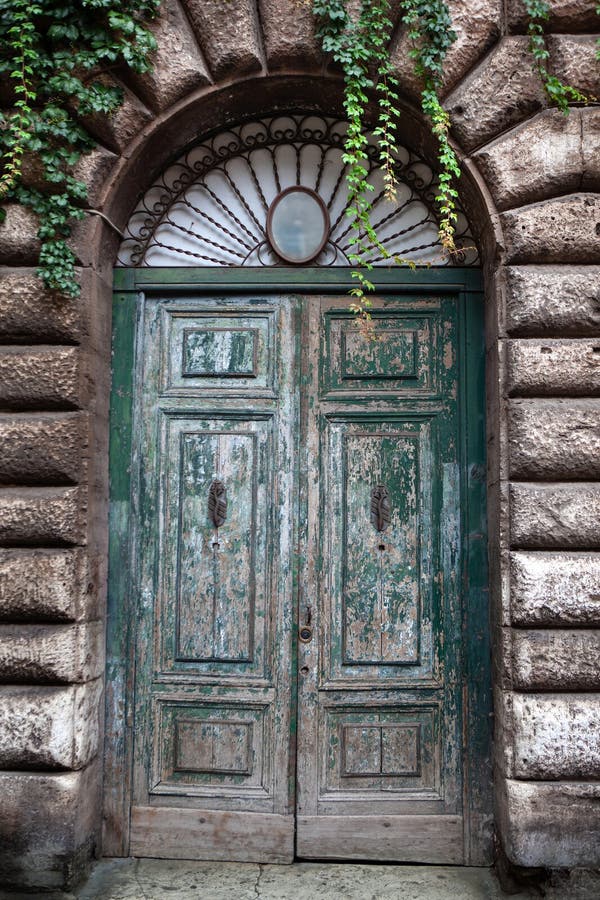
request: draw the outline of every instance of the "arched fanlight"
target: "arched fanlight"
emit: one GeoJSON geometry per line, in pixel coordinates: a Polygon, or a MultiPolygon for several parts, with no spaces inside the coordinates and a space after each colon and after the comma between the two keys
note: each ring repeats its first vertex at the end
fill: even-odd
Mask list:
{"type": "MultiPolygon", "coordinates": [[[[145,194],[129,221],[117,264],[124,266],[218,266],[349,265],[353,247],[353,231],[348,209],[347,165],[344,160],[345,121],[313,115],[290,114],[244,123],[208,137],[169,166],[145,194]]],[[[449,265],[477,265],[478,255],[465,215],[459,210],[456,243],[462,253],[450,260],[439,245],[436,205],[437,182],[432,167],[410,150],[399,146],[396,157],[397,199],[388,201],[379,164],[377,141],[371,134],[366,152],[367,179],[372,186],[370,220],[387,254],[424,264],[449,265]]],[[[367,260],[375,265],[389,265],[389,257],[374,245],[367,249],[367,260]]]]}

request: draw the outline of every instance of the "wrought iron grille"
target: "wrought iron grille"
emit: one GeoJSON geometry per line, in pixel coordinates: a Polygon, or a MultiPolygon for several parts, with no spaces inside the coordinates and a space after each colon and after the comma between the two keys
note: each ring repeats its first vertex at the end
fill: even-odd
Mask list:
{"type": "MultiPolygon", "coordinates": [[[[267,216],[273,202],[284,189],[297,185],[314,190],[322,199],[329,213],[330,229],[327,242],[312,264],[325,266],[350,265],[353,231],[348,211],[347,168],[342,155],[347,124],[343,121],[311,114],[288,114],[240,124],[207,138],[170,165],[146,193],[128,223],[117,261],[119,266],[267,266],[288,265],[272,250],[267,233],[267,216]]],[[[399,146],[396,163],[398,183],[397,200],[393,203],[386,199],[375,138],[370,134],[365,164],[372,187],[370,220],[389,255],[413,260],[419,264],[452,265],[477,265],[479,257],[464,213],[459,211],[456,243],[462,252],[451,259],[440,248],[435,199],[437,177],[429,165],[409,149],[399,146]]],[[[391,262],[376,246],[368,247],[368,259],[375,265],[385,265],[391,262]]]]}

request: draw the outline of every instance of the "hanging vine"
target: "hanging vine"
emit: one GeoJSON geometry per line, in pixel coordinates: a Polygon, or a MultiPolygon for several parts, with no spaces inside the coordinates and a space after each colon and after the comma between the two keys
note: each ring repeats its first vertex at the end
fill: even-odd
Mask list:
{"type": "Polygon", "coordinates": [[[122,91],[99,77],[108,70],[124,65],[140,73],[149,69],[148,55],[156,46],[154,38],[143,24],[156,15],[159,0],[41,0],[11,0],[0,7],[0,76],[7,76],[14,98],[11,111],[0,120],[0,149],[4,168],[0,180],[0,200],[15,201],[33,210],[39,217],[38,236],[41,242],[38,273],[47,287],[71,296],[78,296],[80,289],[75,277],[75,257],[68,243],[74,222],[83,218],[87,194],[86,185],[74,176],[74,168],[82,156],[97,144],[85,124],[87,116],[112,114],[122,101],[122,91]]]}

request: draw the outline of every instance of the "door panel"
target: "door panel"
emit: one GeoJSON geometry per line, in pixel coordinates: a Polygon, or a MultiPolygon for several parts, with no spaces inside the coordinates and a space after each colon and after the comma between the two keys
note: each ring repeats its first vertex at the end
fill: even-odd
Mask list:
{"type": "Polygon", "coordinates": [[[305,367],[307,385],[303,419],[307,513],[302,582],[303,603],[311,606],[313,640],[299,645],[298,802],[297,849],[300,856],[453,862],[463,861],[461,744],[462,724],[459,647],[462,626],[459,599],[460,533],[458,371],[456,355],[457,305],[444,298],[412,301],[375,301],[371,340],[365,338],[341,301],[325,299],[313,303],[307,334],[308,356],[322,359],[320,367],[305,367]],[[435,815],[439,816],[438,833],[429,845],[422,837],[435,831],[435,815]],[[382,840],[362,842],[366,835],[379,834],[382,840]]]}
{"type": "Polygon", "coordinates": [[[145,301],[140,327],[141,395],[137,429],[140,435],[138,544],[140,598],[136,676],[132,852],[140,855],[289,862],[294,855],[293,794],[290,787],[291,681],[293,620],[292,559],[296,483],[297,397],[290,380],[294,350],[294,306],[284,298],[267,301],[177,299],[145,301]]]}

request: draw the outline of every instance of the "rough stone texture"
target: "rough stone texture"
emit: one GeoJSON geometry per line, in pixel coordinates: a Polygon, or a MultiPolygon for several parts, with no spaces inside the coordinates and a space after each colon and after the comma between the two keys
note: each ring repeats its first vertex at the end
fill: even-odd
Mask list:
{"type": "Polygon", "coordinates": [[[0,410],[63,409],[75,409],[81,405],[83,387],[80,371],[80,350],[70,347],[25,347],[15,346],[0,348],[0,410]]]}
{"type": "Polygon", "coordinates": [[[514,758],[515,776],[519,778],[547,780],[556,779],[597,779],[600,775],[600,694],[564,695],[515,694],[513,702],[513,713],[515,752],[514,758]]]}
{"type": "Polygon", "coordinates": [[[300,3],[296,0],[259,0],[259,9],[268,68],[275,70],[284,67],[294,66],[301,67],[313,66],[322,63],[322,56],[315,34],[314,24],[315,20],[309,3],[300,3]]]}
{"type": "Polygon", "coordinates": [[[547,340],[511,340],[507,342],[507,388],[510,395],[527,396],[600,396],[600,341],[579,339],[563,340],[545,339],[547,340]]]}
{"type": "Polygon", "coordinates": [[[582,179],[581,188],[587,190],[600,191],[600,109],[596,107],[589,107],[579,110],[582,126],[582,148],[583,152],[582,179]]]}
{"type": "Polygon", "coordinates": [[[514,631],[512,639],[513,686],[520,690],[532,690],[547,689],[559,691],[597,690],[600,686],[600,631],[568,630],[548,630],[514,631]]]}
{"type": "Polygon", "coordinates": [[[51,768],[81,769],[94,757],[98,750],[99,732],[99,704],[102,693],[102,679],[97,679],[82,685],[63,687],[0,686],[0,769],[51,768]]]}
{"type": "Polygon", "coordinates": [[[491,140],[541,108],[545,103],[543,87],[532,69],[527,47],[528,41],[523,37],[509,37],[503,39],[472,73],[448,96],[444,104],[452,118],[452,129],[465,149],[471,150],[491,140]]]}
{"type": "Polygon", "coordinates": [[[506,326],[509,333],[525,335],[600,335],[600,266],[545,266],[508,267],[505,271],[506,326]]]}
{"type": "Polygon", "coordinates": [[[186,6],[193,26],[215,81],[231,74],[238,76],[262,69],[262,52],[256,6],[253,0],[237,0],[231,3],[224,3],[220,0],[187,0],[186,6]]]}
{"type": "Polygon", "coordinates": [[[157,42],[157,49],[152,56],[152,71],[139,75],[133,73],[130,78],[149,107],[159,110],[164,109],[194,89],[210,83],[210,76],[188,20],[177,0],[168,0],[161,5],[158,18],[149,27],[157,42]]]}
{"type": "Polygon", "coordinates": [[[98,783],[98,766],[92,765],[82,771],[63,773],[0,772],[0,795],[2,799],[2,815],[0,819],[0,871],[4,885],[32,889],[71,888],[88,871],[90,861],[97,845],[97,818],[99,798],[98,783]]]}
{"type": "Polygon", "coordinates": [[[79,480],[85,448],[83,444],[83,421],[79,413],[47,413],[42,415],[28,414],[17,416],[0,415],[0,484],[76,484],[79,480]]]}
{"type": "MultiPolygon", "coordinates": [[[[453,28],[458,38],[449,49],[444,64],[443,93],[450,90],[465,76],[497,39],[500,35],[503,10],[502,0],[453,0],[450,7],[453,28]]],[[[407,29],[404,28],[392,49],[392,64],[403,87],[414,95],[418,94],[421,84],[414,74],[414,61],[410,55],[412,43],[408,36],[407,29]]]]}
{"type": "Polygon", "coordinates": [[[551,400],[513,400],[509,406],[509,449],[511,477],[521,479],[560,480],[600,478],[600,402],[593,400],[555,399],[551,400]]]}
{"type": "Polygon", "coordinates": [[[513,552],[510,558],[511,586],[511,611],[513,624],[521,626],[600,625],[600,554],[590,553],[565,553],[513,552]]]}
{"type": "Polygon", "coordinates": [[[115,79],[104,76],[100,76],[95,80],[113,85],[115,84],[123,90],[123,103],[116,111],[109,116],[95,116],[84,119],[85,125],[96,138],[113,152],[118,153],[126,148],[132,139],[136,137],[153,118],[153,114],[133,92],[115,79]]]}
{"type": "MultiPolygon", "coordinates": [[[[548,31],[576,32],[581,31],[598,31],[598,18],[596,14],[597,0],[547,0],[550,11],[550,17],[547,27],[548,31]]],[[[524,31],[527,29],[528,19],[523,0],[510,0],[506,7],[508,24],[511,29],[524,31]]]]}
{"type": "Polygon", "coordinates": [[[0,681],[16,683],[80,683],[101,677],[104,665],[104,629],[101,621],[76,625],[0,625],[0,681]]]}
{"type": "Polygon", "coordinates": [[[600,784],[572,783],[565,782],[529,783],[510,779],[500,784],[497,793],[499,828],[503,845],[508,857],[514,864],[528,867],[545,866],[553,867],[596,866],[600,853],[600,784]]]}
{"type": "Polygon", "coordinates": [[[574,110],[567,116],[557,110],[546,110],[502,136],[477,153],[474,157],[494,198],[497,208],[503,210],[519,205],[578,190],[581,186],[583,162],[580,110],[574,110]]]}
{"type": "Polygon", "coordinates": [[[76,178],[86,184],[87,190],[86,206],[93,207],[100,205],[105,185],[118,159],[116,155],[102,146],[98,145],[91,151],[83,156],[74,168],[73,173],[76,178]]]}
{"type": "MultiPolygon", "coordinates": [[[[0,342],[42,342],[73,343],[79,341],[84,333],[82,321],[82,300],[67,298],[47,291],[33,269],[0,269],[0,342]]],[[[88,280],[80,269],[76,274],[85,293],[89,288],[88,280]]]]}
{"type": "MultiPolygon", "coordinates": [[[[548,49],[550,53],[549,62],[549,70],[564,83],[576,88],[591,98],[597,98],[600,94],[600,67],[596,58],[597,46],[597,35],[584,36],[566,35],[549,35],[547,42],[548,49]]],[[[597,19],[595,31],[600,32],[600,26],[597,19]]]]}
{"type": "Polygon", "coordinates": [[[571,548],[592,549],[600,547],[600,484],[590,482],[578,484],[512,484],[510,490],[511,520],[511,542],[513,547],[527,549],[538,549],[571,548]]]}
{"type": "Polygon", "coordinates": [[[77,544],[83,540],[83,511],[80,507],[79,492],[77,488],[30,488],[25,487],[17,489],[9,488],[0,489],[0,545],[32,545],[77,544]]]}
{"type": "Polygon", "coordinates": [[[18,622],[23,621],[72,621],[81,617],[85,609],[84,595],[87,588],[85,581],[85,560],[83,552],[78,550],[5,550],[0,550],[0,620],[18,622]]]}
{"type": "Polygon", "coordinates": [[[551,200],[503,213],[500,218],[504,229],[507,252],[507,261],[513,263],[578,263],[587,264],[600,262],[600,194],[581,193],[551,200]]]}
{"type": "Polygon", "coordinates": [[[11,203],[7,203],[2,205],[6,212],[6,218],[0,226],[0,265],[24,265],[37,263],[40,245],[37,233],[39,222],[36,214],[27,208],[11,203]]]}

